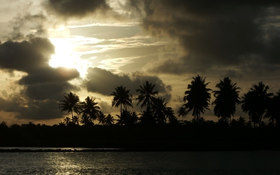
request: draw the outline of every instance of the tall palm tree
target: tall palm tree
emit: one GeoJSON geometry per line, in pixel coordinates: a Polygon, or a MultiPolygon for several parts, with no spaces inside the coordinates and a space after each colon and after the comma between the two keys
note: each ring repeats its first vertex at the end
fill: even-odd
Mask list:
{"type": "Polygon", "coordinates": [[[60,107],[61,111],[66,111],[72,115],[72,120],[74,119],[74,115],[73,112],[76,112],[74,113],[79,114],[80,111],[79,98],[77,95],[71,92],[65,96],[64,95],[65,99],[66,100],[61,100],[59,104],[59,109],[60,107]]]}
{"type": "Polygon", "coordinates": [[[146,110],[146,111],[150,111],[151,106],[153,102],[155,99],[155,97],[154,96],[158,94],[158,93],[159,92],[154,90],[155,86],[155,84],[149,83],[147,80],[146,83],[141,86],[140,84],[140,89],[135,90],[141,94],[136,98],[137,101],[138,99],[138,101],[137,105],[141,103],[141,107],[142,109],[145,105],[147,107],[146,110]]]}
{"type": "Polygon", "coordinates": [[[187,112],[193,111],[192,114],[196,119],[197,122],[201,121],[200,120],[200,114],[205,112],[205,109],[209,110],[209,104],[211,96],[212,95],[208,92],[212,90],[206,87],[210,83],[205,83],[205,78],[203,78],[198,75],[199,76],[193,77],[193,81],[191,81],[191,84],[188,84],[187,91],[185,91],[184,102],[186,102],[184,105],[184,106],[187,112]]]}
{"type": "Polygon", "coordinates": [[[276,95],[271,98],[268,103],[267,110],[265,116],[267,119],[268,117],[270,121],[274,124],[276,120],[276,125],[279,126],[280,122],[280,89],[276,94],[276,95]]]}
{"type": "Polygon", "coordinates": [[[214,110],[214,114],[219,117],[220,117],[224,120],[227,121],[231,119],[231,116],[234,116],[234,114],[236,111],[236,104],[238,104],[240,103],[239,96],[239,91],[238,91],[240,88],[236,86],[236,83],[232,83],[232,81],[227,77],[226,76],[223,80],[219,80],[221,81],[215,86],[220,90],[213,91],[214,95],[215,99],[216,98],[212,104],[215,104],[214,110]]]}
{"type": "Polygon", "coordinates": [[[101,114],[100,107],[96,105],[99,103],[95,102],[94,103],[94,99],[89,97],[90,96],[86,97],[85,101],[81,103],[81,112],[83,116],[83,118],[88,118],[86,117],[87,115],[90,120],[94,120],[98,118],[98,116],[101,114]]]}
{"type": "Polygon", "coordinates": [[[123,110],[123,106],[127,111],[127,107],[133,107],[132,102],[132,96],[129,92],[131,91],[127,90],[126,89],[126,88],[122,86],[119,86],[115,88],[115,92],[114,92],[110,95],[113,95],[112,107],[119,107],[120,105],[120,112],[121,114],[123,110]]]}
{"type": "Polygon", "coordinates": [[[262,120],[262,118],[267,108],[268,102],[273,94],[267,92],[269,88],[269,87],[264,84],[263,82],[259,82],[258,85],[253,85],[253,86],[247,93],[246,92],[242,98],[242,106],[241,106],[243,111],[248,113],[251,121],[255,124],[253,125],[256,126],[256,124],[259,124],[259,127],[262,120]]]}

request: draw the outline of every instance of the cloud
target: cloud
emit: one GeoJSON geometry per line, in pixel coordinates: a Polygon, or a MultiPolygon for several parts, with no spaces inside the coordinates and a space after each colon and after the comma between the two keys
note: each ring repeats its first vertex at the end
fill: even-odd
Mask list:
{"type": "Polygon", "coordinates": [[[58,107],[57,101],[53,100],[38,101],[30,100],[25,100],[27,99],[19,95],[15,95],[10,99],[4,99],[0,97],[1,112],[2,111],[15,113],[15,118],[22,119],[44,120],[48,119],[52,119],[61,118],[61,112],[58,107]]]}
{"type": "MultiPolygon", "coordinates": [[[[27,40],[20,42],[8,41],[0,45],[0,68],[9,72],[18,71],[25,72],[19,80],[18,84],[24,86],[20,92],[20,95],[14,95],[17,96],[5,102],[11,111],[17,113],[16,118],[34,119],[48,119],[61,117],[61,112],[58,110],[57,101],[62,98],[64,94],[77,88],[68,82],[68,81],[79,77],[79,73],[76,69],[56,68],[50,67],[48,63],[51,56],[54,52],[54,47],[49,40],[45,38],[32,37],[27,40]]],[[[6,110],[3,107],[2,110],[6,110]]]]}
{"type": "Polygon", "coordinates": [[[48,67],[48,62],[51,54],[54,54],[54,47],[48,39],[44,38],[40,38],[34,37],[36,38],[30,38],[29,40],[21,41],[23,42],[8,41],[0,45],[0,67],[4,69],[11,70],[16,70],[26,72],[31,72],[38,69],[42,67],[48,67]]]}
{"type": "MultiPolygon", "coordinates": [[[[142,27],[152,34],[158,36],[167,36],[175,40],[177,40],[182,51],[180,55],[165,57],[163,61],[157,62],[152,62],[153,66],[149,70],[153,72],[178,74],[191,73],[208,72],[220,67],[232,69],[233,68],[241,69],[239,66],[246,64],[245,69],[250,69],[253,73],[255,68],[250,66],[252,62],[258,61],[271,66],[279,65],[279,53],[277,49],[279,46],[279,20],[277,17],[279,14],[279,3],[270,3],[261,1],[257,1],[252,4],[247,2],[233,1],[203,1],[199,1],[185,0],[187,1],[175,0],[171,1],[167,0],[147,0],[143,1],[144,5],[137,3],[133,3],[129,0],[127,5],[136,6],[137,9],[142,9],[142,14],[146,14],[142,21],[142,27]]],[[[245,73],[243,69],[238,71],[245,73]]]]}
{"type": "Polygon", "coordinates": [[[84,85],[87,89],[89,91],[98,93],[109,96],[110,95],[114,92],[115,88],[119,86],[122,86],[131,91],[129,92],[136,96],[139,95],[135,90],[140,88],[138,87],[148,81],[151,83],[156,84],[155,90],[159,91],[159,93],[165,97],[167,101],[169,100],[171,96],[170,93],[171,89],[172,89],[170,85],[165,85],[161,79],[155,76],[150,76],[144,75],[138,72],[134,73],[130,75],[126,74],[122,75],[113,74],[112,72],[102,69],[98,68],[94,67],[96,68],[89,68],[88,70],[87,79],[84,83],[84,85]]]}
{"type": "Polygon", "coordinates": [[[47,2],[47,6],[49,11],[52,11],[57,15],[66,19],[71,17],[75,17],[79,18],[84,17],[90,14],[98,12],[103,13],[107,12],[110,8],[106,2],[106,0],[85,0],[81,1],[73,0],[48,0],[47,2]]]}

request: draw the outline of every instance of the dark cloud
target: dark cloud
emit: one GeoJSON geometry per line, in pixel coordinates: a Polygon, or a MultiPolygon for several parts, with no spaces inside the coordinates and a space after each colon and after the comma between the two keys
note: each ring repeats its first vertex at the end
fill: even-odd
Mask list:
{"type": "Polygon", "coordinates": [[[19,42],[12,41],[8,41],[0,45],[0,67],[4,69],[15,70],[27,72],[31,72],[38,69],[39,68],[44,67],[48,67],[48,62],[51,54],[54,54],[54,47],[48,39],[44,38],[31,38],[30,40],[19,42]]]}
{"type": "Polygon", "coordinates": [[[84,17],[89,14],[94,13],[98,11],[104,13],[110,9],[110,8],[106,2],[106,0],[85,0],[81,1],[75,0],[48,0],[47,5],[49,10],[50,10],[54,12],[58,15],[66,19],[70,17],[84,17]]]}
{"type": "Polygon", "coordinates": [[[30,38],[30,39],[22,42],[8,41],[0,45],[0,67],[4,70],[11,72],[17,70],[25,73],[18,82],[23,88],[20,93],[20,96],[10,99],[10,102],[6,102],[7,105],[12,112],[17,112],[17,118],[38,119],[48,119],[61,117],[61,114],[58,109],[57,100],[61,99],[65,93],[77,88],[70,84],[68,81],[79,77],[79,74],[76,69],[56,68],[50,67],[48,63],[51,56],[54,52],[54,47],[48,39],[44,38],[30,38]]]}
{"type": "MultiPolygon", "coordinates": [[[[245,64],[249,66],[251,62],[258,60],[265,64],[279,64],[279,54],[278,50],[280,42],[279,38],[280,32],[278,25],[279,21],[276,17],[278,14],[277,10],[280,4],[261,1],[255,1],[251,3],[247,1],[198,1],[188,0],[184,1],[178,0],[148,0],[142,1],[145,5],[140,5],[130,0],[128,5],[134,5],[138,8],[142,8],[142,13],[146,14],[142,22],[143,27],[152,34],[158,36],[168,36],[178,41],[181,48],[182,52],[180,57],[170,57],[161,62],[155,62],[154,66],[151,70],[157,72],[179,74],[191,72],[202,72],[212,70],[218,67],[238,67],[245,64]]],[[[253,67],[246,67],[253,71],[253,67]]]]}
{"type": "Polygon", "coordinates": [[[94,92],[109,96],[114,90],[117,86],[123,86],[127,88],[133,95],[138,95],[135,89],[139,89],[139,86],[143,84],[147,81],[151,83],[156,84],[155,90],[158,90],[168,101],[170,98],[171,85],[167,86],[162,82],[162,80],[155,76],[147,76],[140,73],[134,73],[130,75],[121,75],[113,74],[112,72],[98,68],[89,68],[88,70],[87,79],[84,84],[89,92],[94,92]]]}
{"type": "Polygon", "coordinates": [[[12,97],[12,99],[7,99],[7,100],[0,97],[1,112],[2,111],[11,112],[15,113],[15,118],[24,119],[42,120],[60,118],[61,116],[61,111],[59,110],[57,101],[53,100],[38,101],[36,100],[27,100],[23,97],[19,95],[17,95],[12,97]]]}

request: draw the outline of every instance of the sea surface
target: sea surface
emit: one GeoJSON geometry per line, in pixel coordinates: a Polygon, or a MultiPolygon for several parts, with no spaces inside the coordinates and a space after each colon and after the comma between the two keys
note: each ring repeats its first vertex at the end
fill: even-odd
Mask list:
{"type": "Polygon", "coordinates": [[[205,175],[209,174],[214,175],[269,175],[271,174],[280,175],[280,151],[225,151],[221,152],[217,151],[193,152],[133,152],[111,151],[101,151],[85,152],[73,151],[61,152],[53,151],[49,152],[45,151],[41,152],[0,152],[0,174],[49,174],[82,174],[111,175],[177,175],[205,175]]]}

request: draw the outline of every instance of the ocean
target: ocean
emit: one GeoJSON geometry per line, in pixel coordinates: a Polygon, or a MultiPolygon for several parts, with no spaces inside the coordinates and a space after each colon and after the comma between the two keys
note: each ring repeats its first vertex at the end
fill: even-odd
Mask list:
{"type": "Polygon", "coordinates": [[[186,175],[205,175],[209,174],[214,175],[269,175],[271,174],[280,175],[280,151],[213,151],[167,152],[138,152],[116,151],[104,151],[82,152],[76,151],[58,152],[54,151],[48,152],[47,151],[39,152],[0,152],[0,174],[10,175],[11,174],[63,174],[82,174],[111,175],[186,175]]]}

